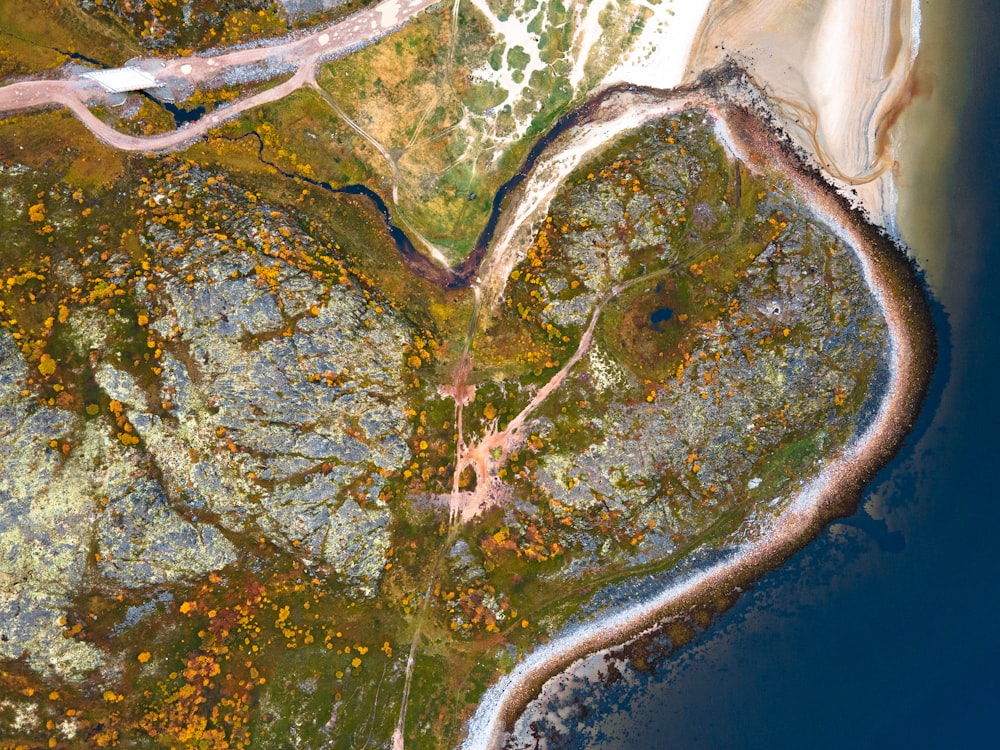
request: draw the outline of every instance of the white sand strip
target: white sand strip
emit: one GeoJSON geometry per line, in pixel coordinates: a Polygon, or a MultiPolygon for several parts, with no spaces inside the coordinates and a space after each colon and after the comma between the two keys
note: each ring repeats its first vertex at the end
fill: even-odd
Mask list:
{"type": "Polygon", "coordinates": [[[570,76],[570,85],[574,90],[578,89],[585,75],[585,69],[592,47],[600,37],[603,31],[600,21],[600,13],[608,7],[612,0],[592,0],[584,12],[578,12],[578,18],[582,15],[578,23],[577,35],[573,45],[575,55],[574,66],[570,76]]]}
{"type": "Polygon", "coordinates": [[[556,148],[550,147],[540,158],[519,190],[520,195],[505,212],[479,273],[478,284],[482,291],[483,313],[489,315],[501,299],[503,291],[512,270],[524,256],[539,224],[543,219],[553,198],[568,176],[586,160],[627,130],[637,127],[641,122],[681,110],[687,105],[687,99],[643,103],[641,113],[634,111],[624,113],[616,110],[615,98],[603,104],[601,119],[575,126],[570,137],[561,137],[556,148]]]}
{"type": "Polygon", "coordinates": [[[689,60],[694,42],[710,5],[711,0],[666,0],[655,5],[647,2],[639,3],[652,11],[652,15],[624,61],[608,73],[605,84],[630,83],[658,88],[671,88],[677,86],[688,77],[689,60]]]}

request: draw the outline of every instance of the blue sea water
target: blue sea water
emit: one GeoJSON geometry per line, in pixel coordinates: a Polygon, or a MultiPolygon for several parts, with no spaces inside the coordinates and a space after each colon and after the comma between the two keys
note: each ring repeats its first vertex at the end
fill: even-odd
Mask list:
{"type": "Polygon", "coordinates": [[[1000,4],[989,0],[947,0],[958,20],[934,32],[955,36],[936,48],[967,51],[935,62],[948,76],[937,76],[936,86],[965,78],[970,85],[962,106],[941,127],[957,129],[956,151],[937,191],[945,203],[917,208],[942,216],[946,248],[926,248],[927,236],[906,236],[917,258],[933,254],[947,258],[947,275],[930,278],[940,339],[940,361],[922,419],[899,456],[874,480],[857,515],[835,524],[782,568],[766,576],[705,634],[677,654],[656,676],[640,676],[623,709],[609,706],[595,715],[586,735],[570,739],[575,747],[692,749],[875,748],[1000,748],[1000,493],[1000,224],[1000,58],[995,51],[1000,34],[1000,4]]]}

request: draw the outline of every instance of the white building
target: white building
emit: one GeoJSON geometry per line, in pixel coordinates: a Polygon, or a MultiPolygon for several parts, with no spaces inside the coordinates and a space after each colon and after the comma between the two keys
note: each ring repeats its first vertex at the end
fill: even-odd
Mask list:
{"type": "Polygon", "coordinates": [[[122,68],[95,71],[84,74],[83,78],[97,81],[108,93],[122,93],[139,90],[157,88],[162,85],[151,75],[137,68],[126,67],[122,68]]]}

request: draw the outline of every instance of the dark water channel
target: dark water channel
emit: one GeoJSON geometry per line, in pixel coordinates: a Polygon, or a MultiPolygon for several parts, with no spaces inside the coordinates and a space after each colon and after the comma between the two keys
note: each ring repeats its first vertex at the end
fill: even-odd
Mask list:
{"type": "Polygon", "coordinates": [[[187,123],[195,122],[205,114],[206,110],[205,106],[200,106],[189,109],[182,108],[170,102],[162,101],[143,92],[144,95],[164,107],[172,116],[174,120],[175,127],[179,127],[187,123]]]}
{"type": "MultiPolygon", "coordinates": [[[[179,127],[185,124],[194,122],[201,118],[206,112],[206,107],[200,106],[188,109],[179,106],[172,102],[163,100],[147,91],[138,91],[137,93],[152,102],[163,107],[173,118],[175,127],[179,127]]],[[[105,70],[113,67],[103,62],[76,52],[69,52],[53,47],[55,51],[66,56],[75,61],[84,62],[105,70]]]]}
{"type": "Polygon", "coordinates": [[[616,85],[559,118],[550,130],[536,140],[516,173],[500,186],[493,200],[489,217],[472,250],[462,262],[451,268],[443,268],[435,264],[416,248],[404,230],[395,224],[388,206],[378,193],[361,184],[336,187],[330,183],[285,171],[265,158],[263,141],[254,130],[240,138],[254,137],[258,144],[258,158],[284,176],[335,193],[363,196],[372,202],[383,218],[387,229],[401,257],[413,272],[446,288],[453,289],[465,288],[474,280],[502,216],[506,200],[524,181],[546,148],[557,138],[580,121],[584,120],[602,105],[605,100],[623,90],[639,90],[629,85],[616,85]]]}

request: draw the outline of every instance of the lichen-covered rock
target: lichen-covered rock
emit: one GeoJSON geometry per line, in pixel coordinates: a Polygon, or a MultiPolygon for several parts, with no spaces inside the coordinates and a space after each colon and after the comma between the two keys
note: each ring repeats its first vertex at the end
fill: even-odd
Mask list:
{"type": "MultiPolygon", "coordinates": [[[[342,576],[371,590],[379,577],[388,543],[388,516],[375,493],[370,507],[362,508],[346,497],[346,486],[398,468],[410,457],[401,374],[402,350],[411,333],[407,320],[379,306],[354,282],[331,284],[302,266],[323,251],[316,241],[263,207],[220,228],[194,224],[181,231],[152,223],[141,239],[163,263],[135,285],[149,306],[160,311],[150,326],[165,338],[159,384],[161,401],[170,404],[167,415],[137,411],[128,415],[155,463],[161,468],[167,492],[193,510],[210,510],[227,527],[238,532],[253,524],[278,544],[332,566],[342,576]],[[347,533],[347,518],[372,532],[368,537],[347,533]]],[[[172,200],[238,201],[230,187],[210,182],[196,171],[172,200]]]]}
{"type": "MultiPolygon", "coordinates": [[[[79,440],[80,425],[77,417],[52,408],[40,408],[23,392],[27,385],[27,366],[9,334],[0,331],[0,658],[9,659],[24,657],[33,669],[73,678],[100,665],[100,652],[89,644],[63,638],[59,617],[86,575],[89,532],[95,512],[87,480],[80,477],[82,456],[64,460],[59,451],[50,448],[50,441],[79,440]]],[[[91,456],[100,442],[96,435],[84,434],[82,452],[91,456]]]]}
{"type": "MultiPolygon", "coordinates": [[[[146,310],[137,335],[124,314],[87,307],[74,309],[66,343],[100,390],[97,407],[86,416],[38,404],[28,389],[28,365],[7,333],[0,336],[0,658],[27,657],[33,668],[72,677],[101,665],[101,653],[85,643],[60,637],[59,618],[83,586],[140,589],[191,579],[225,567],[238,557],[239,536],[253,530],[311,562],[326,564],[362,597],[375,593],[391,543],[391,515],[379,497],[383,475],[399,467],[410,457],[400,371],[403,346],[411,334],[405,319],[374,304],[369,293],[353,283],[331,285],[296,264],[295,258],[320,249],[298,230],[262,212],[240,216],[224,228],[194,224],[179,232],[151,222],[140,237],[163,261],[134,284],[136,299],[146,310]],[[123,337],[137,337],[143,358],[118,354],[123,337]],[[155,382],[131,365],[153,358],[155,382]]],[[[186,193],[170,192],[178,200],[232,202],[232,190],[196,173],[185,182],[186,193]]]]}
{"type": "Polygon", "coordinates": [[[100,574],[113,583],[128,588],[145,587],[203,575],[211,571],[221,569],[237,557],[236,549],[217,528],[208,523],[197,523],[197,516],[190,520],[183,518],[175,512],[159,485],[151,478],[119,470],[103,488],[109,501],[98,518],[96,541],[101,559],[99,566],[100,574]]]}
{"type": "MultiPolygon", "coordinates": [[[[866,425],[879,394],[879,373],[888,351],[887,327],[855,254],[786,187],[754,174],[725,155],[704,112],[691,111],[646,125],[626,135],[568,179],[554,199],[538,236],[509,278],[502,321],[487,331],[480,350],[488,360],[495,341],[503,352],[513,346],[509,329],[519,329],[517,347],[529,350],[524,360],[552,367],[567,359],[595,311],[604,304],[590,349],[555,395],[528,423],[538,467],[527,466],[506,521],[526,539],[548,509],[566,530],[551,535],[558,548],[573,546],[575,568],[663,560],[712,533],[722,539],[719,523],[762,517],[781,508],[793,489],[866,425]]],[[[506,382],[502,390],[516,394],[517,385],[506,382]]],[[[549,550],[536,546],[540,560],[549,556],[549,550]]]]}
{"type": "MultiPolygon", "coordinates": [[[[777,487],[789,477],[785,468],[764,489],[760,478],[750,487],[751,478],[782,452],[823,455],[823,443],[836,444],[865,424],[865,410],[837,409],[839,399],[869,387],[862,377],[884,359],[887,344],[886,331],[874,299],[864,285],[859,263],[852,253],[808,218],[800,217],[779,246],[775,243],[751,263],[734,297],[741,314],[726,317],[693,341],[684,373],[668,386],[656,389],[654,397],[633,402],[613,401],[597,422],[601,438],[579,453],[554,452],[543,459],[537,481],[559,501],[579,510],[599,505],[626,514],[637,508],[636,526],[658,530],[648,534],[647,547],[656,546],[658,555],[674,546],[666,538],[676,533],[693,536],[726,509],[747,506],[750,494],[778,496],[777,487]],[[762,332],[776,327],[784,331],[810,331],[790,342],[761,346],[762,332]],[[817,279],[817,269],[827,267],[826,279],[817,279]],[[809,243],[794,240],[809,235],[809,243]]],[[[794,469],[804,475],[813,473],[818,458],[794,469]]],[[[594,380],[608,379],[598,357],[594,380]]],[[[631,562],[642,561],[632,553],[631,562]]]]}
{"type": "Polygon", "coordinates": [[[353,499],[347,499],[330,519],[327,535],[323,547],[323,554],[333,567],[355,585],[362,595],[372,595],[382,572],[387,552],[391,545],[389,526],[391,519],[388,509],[363,510],[353,499]]]}
{"type": "Polygon", "coordinates": [[[128,373],[113,366],[106,362],[102,362],[96,367],[95,380],[110,398],[135,408],[146,408],[145,398],[134,377],[128,373]]]}
{"type": "MultiPolygon", "coordinates": [[[[107,426],[98,421],[83,422],[78,416],[59,409],[38,407],[24,392],[28,368],[7,333],[0,333],[0,658],[26,657],[29,665],[40,672],[74,678],[103,665],[102,652],[88,643],[64,637],[60,618],[84,585],[143,587],[185,579],[223,566],[235,558],[235,549],[214,527],[194,525],[177,515],[154,479],[148,476],[136,450],[127,450],[110,437],[107,426]]],[[[111,368],[102,368],[102,380],[116,396],[131,403],[138,392],[130,378],[111,368]]]]}

